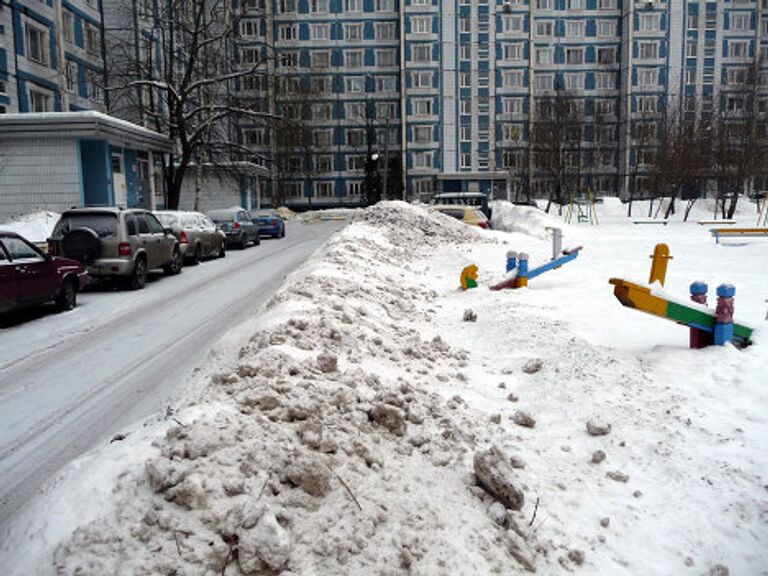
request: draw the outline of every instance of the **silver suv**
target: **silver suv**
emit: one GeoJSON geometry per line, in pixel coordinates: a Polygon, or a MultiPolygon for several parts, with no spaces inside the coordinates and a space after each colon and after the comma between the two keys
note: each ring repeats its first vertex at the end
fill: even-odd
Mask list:
{"type": "Polygon", "coordinates": [[[86,265],[89,274],[93,277],[117,277],[123,280],[131,290],[144,288],[148,270],[162,268],[166,274],[177,275],[182,269],[182,253],[178,241],[171,230],[162,226],[154,214],[146,210],[107,207],[74,209],[64,212],[56,225],[48,242],[50,254],[80,261],[86,265]]]}

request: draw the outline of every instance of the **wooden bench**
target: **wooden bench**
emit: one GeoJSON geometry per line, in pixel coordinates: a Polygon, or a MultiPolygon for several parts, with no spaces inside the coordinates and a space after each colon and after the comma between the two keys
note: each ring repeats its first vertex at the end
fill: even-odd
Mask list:
{"type": "Polygon", "coordinates": [[[716,220],[699,220],[698,223],[700,225],[735,225],[737,222],[734,220],[716,220]]]}
{"type": "Polygon", "coordinates": [[[667,220],[651,219],[644,219],[642,220],[633,220],[633,224],[637,225],[640,224],[654,224],[663,225],[667,226],[668,222],[667,220]]]}
{"type": "Polygon", "coordinates": [[[768,237],[768,227],[763,228],[714,228],[710,229],[710,233],[715,237],[718,244],[721,237],[768,237]]]}

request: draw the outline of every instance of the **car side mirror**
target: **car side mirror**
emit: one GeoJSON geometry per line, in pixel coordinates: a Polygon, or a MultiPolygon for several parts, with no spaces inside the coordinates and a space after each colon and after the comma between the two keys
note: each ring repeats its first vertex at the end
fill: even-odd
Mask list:
{"type": "Polygon", "coordinates": [[[172,235],[174,234],[172,229],[165,227],[167,228],[163,228],[163,230],[164,234],[168,235],[172,235]]]}
{"type": "Polygon", "coordinates": [[[49,262],[53,261],[53,255],[49,253],[45,252],[43,254],[44,259],[49,262]]]}

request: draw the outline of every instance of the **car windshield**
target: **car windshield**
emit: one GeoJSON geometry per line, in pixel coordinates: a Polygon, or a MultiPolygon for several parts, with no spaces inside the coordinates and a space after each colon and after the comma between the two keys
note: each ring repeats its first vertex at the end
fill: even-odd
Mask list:
{"type": "Polygon", "coordinates": [[[62,236],[72,230],[79,228],[88,228],[93,230],[100,237],[107,237],[116,235],[117,225],[117,216],[112,213],[100,212],[102,213],[71,213],[62,215],[54,230],[53,237],[62,236]]]}

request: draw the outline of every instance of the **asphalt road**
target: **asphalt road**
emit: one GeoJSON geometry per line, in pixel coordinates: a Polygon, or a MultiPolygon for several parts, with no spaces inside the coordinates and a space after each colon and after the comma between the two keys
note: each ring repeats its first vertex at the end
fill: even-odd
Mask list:
{"type": "Polygon", "coordinates": [[[102,289],[81,293],[77,309],[60,315],[43,309],[6,322],[0,329],[0,531],[11,522],[15,512],[61,467],[99,442],[106,442],[124,426],[163,410],[183,395],[193,370],[203,365],[210,350],[225,332],[254,315],[282,283],[285,276],[308,258],[339,227],[339,223],[302,224],[290,222],[284,240],[262,240],[261,245],[241,251],[229,250],[226,258],[183,269],[181,276],[165,277],[153,274],[144,291],[124,292],[102,289]]]}

